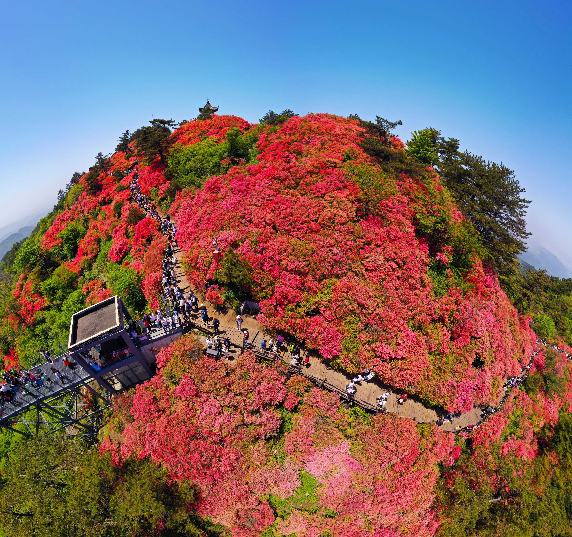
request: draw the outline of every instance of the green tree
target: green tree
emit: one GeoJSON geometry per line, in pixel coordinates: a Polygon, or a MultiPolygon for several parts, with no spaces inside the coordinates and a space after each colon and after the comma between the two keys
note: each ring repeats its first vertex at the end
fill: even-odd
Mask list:
{"type": "Polygon", "coordinates": [[[18,442],[17,446],[3,450],[5,458],[3,477],[0,483],[0,509],[2,513],[2,529],[12,536],[41,537],[119,537],[151,535],[176,537],[202,535],[205,529],[211,535],[219,535],[220,529],[196,517],[190,508],[197,495],[192,484],[178,484],[168,480],[164,470],[149,460],[128,460],[119,466],[113,466],[108,455],[101,455],[97,449],[62,437],[53,436],[47,441],[46,437],[18,442]]]}
{"type": "Polygon", "coordinates": [[[260,119],[260,124],[273,125],[278,125],[283,123],[292,117],[299,116],[289,109],[286,109],[279,113],[275,113],[274,111],[270,110],[260,119]]]}
{"type": "Polygon", "coordinates": [[[250,161],[251,153],[258,139],[257,133],[243,133],[239,128],[234,127],[227,132],[225,145],[223,144],[225,155],[230,161],[232,165],[236,165],[241,161],[250,161]]]}
{"type": "Polygon", "coordinates": [[[219,174],[222,170],[221,161],[223,159],[224,149],[223,144],[216,144],[212,139],[206,139],[198,143],[186,146],[177,145],[171,151],[168,158],[169,168],[173,173],[174,177],[179,181],[184,188],[194,187],[201,188],[204,183],[210,176],[219,174]]]}
{"type": "Polygon", "coordinates": [[[94,166],[90,167],[85,179],[87,187],[86,186],[87,191],[90,195],[94,195],[101,191],[102,186],[101,184],[100,177],[101,173],[106,171],[109,167],[109,156],[105,156],[100,151],[96,156],[96,162],[94,166]]]}
{"type": "Polygon", "coordinates": [[[116,152],[120,152],[129,153],[131,152],[131,147],[130,149],[129,144],[131,140],[131,134],[129,130],[126,130],[121,136],[118,141],[119,142],[115,149],[116,152]]]}
{"type": "Polygon", "coordinates": [[[407,153],[421,162],[432,166],[437,161],[438,155],[436,145],[435,129],[428,128],[420,131],[414,131],[412,134],[412,139],[407,142],[407,153]]]}
{"type": "Polygon", "coordinates": [[[55,269],[51,277],[43,281],[40,285],[42,295],[48,299],[51,304],[61,305],[66,298],[75,290],[76,283],[79,276],[64,265],[62,265],[56,269],[55,269]]]}
{"type": "Polygon", "coordinates": [[[171,135],[172,129],[175,124],[175,120],[153,119],[150,126],[141,127],[137,140],[137,155],[142,158],[145,165],[151,165],[157,156],[158,156],[163,164],[167,166],[167,158],[169,150],[173,142],[171,135]]]}
{"type": "Polygon", "coordinates": [[[377,115],[375,123],[367,121],[360,120],[370,138],[377,138],[380,143],[386,147],[391,147],[391,138],[396,135],[392,132],[398,125],[402,125],[402,121],[400,120],[393,122],[377,115]]]}
{"type": "Polygon", "coordinates": [[[114,263],[109,263],[106,273],[108,284],[115,294],[119,295],[125,303],[129,311],[133,313],[138,312],[142,312],[146,306],[146,300],[141,287],[141,277],[132,267],[123,267],[114,263]]]}
{"type": "Polygon", "coordinates": [[[481,242],[488,252],[490,262],[504,281],[512,274],[516,273],[519,266],[518,255],[526,250],[525,241],[530,234],[526,230],[525,215],[530,201],[520,196],[525,190],[521,187],[513,171],[503,165],[488,161],[467,151],[459,152],[459,140],[452,138],[444,139],[436,129],[428,128],[413,134],[408,152],[417,159],[426,162],[431,159],[445,184],[456,200],[462,212],[473,224],[479,235],[481,242]],[[436,151],[438,158],[432,157],[436,151]]]}
{"type": "Polygon", "coordinates": [[[378,160],[382,167],[391,166],[390,173],[406,173],[412,175],[418,175],[419,171],[414,169],[419,167],[418,163],[412,166],[404,161],[408,160],[402,152],[391,150],[393,131],[397,125],[402,125],[401,121],[392,122],[379,116],[375,116],[377,121],[373,122],[362,120],[357,114],[349,115],[349,119],[358,120],[365,130],[365,135],[361,144],[362,149],[369,155],[378,160]]]}
{"type": "Polygon", "coordinates": [[[75,221],[67,225],[63,231],[59,233],[58,237],[62,240],[62,244],[58,249],[61,254],[62,260],[66,261],[75,258],[81,240],[85,235],[87,231],[79,222],[75,221]]]}

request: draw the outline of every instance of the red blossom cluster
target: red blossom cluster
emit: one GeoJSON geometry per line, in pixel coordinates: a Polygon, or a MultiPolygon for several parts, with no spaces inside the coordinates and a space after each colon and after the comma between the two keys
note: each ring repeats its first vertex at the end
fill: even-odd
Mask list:
{"type": "Polygon", "coordinates": [[[436,514],[432,511],[433,487],[438,474],[437,463],[453,458],[453,438],[431,426],[422,436],[413,421],[378,415],[370,424],[341,406],[337,395],[311,386],[303,377],[294,377],[287,381],[274,367],[258,363],[248,352],[233,364],[203,356],[198,343],[192,336],[186,336],[160,352],[157,359],[159,374],[139,388],[131,399],[118,401],[102,450],[110,450],[117,465],[129,456],[148,457],[163,464],[174,480],[190,480],[200,487],[200,500],[193,506],[199,514],[209,516],[231,528],[234,535],[257,536],[271,523],[287,534],[300,527],[300,535],[316,535],[329,529],[337,535],[371,536],[374,529],[380,535],[432,535],[437,525],[436,514]],[[295,509],[288,515],[276,520],[266,498],[270,495],[285,500],[296,494],[303,471],[316,479],[317,508],[308,513],[295,509]],[[298,407],[285,434],[281,432],[284,407],[298,407]],[[277,445],[283,445],[283,452],[276,457],[277,445]],[[326,514],[332,511],[340,513],[333,519],[326,514]]]}
{"type": "Polygon", "coordinates": [[[32,280],[25,281],[25,274],[21,274],[15,288],[12,293],[13,296],[16,300],[17,311],[12,316],[13,324],[32,325],[36,317],[36,313],[42,310],[48,306],[48,302],[38,291],[38,287],[36,282],[32,280]]]}
{"type": "Polygon", "coordinates": [[[244,132],[252,126],[241,117],[224,115],[225,116],[214,115],[207,121],[192,121],[184,124],[173,133],[172,137],[176,143],[183,145],[190,145],[199,142],[208,138],[217,142],[223,142],[228,131],[232,128],[238,128],[244,132]]]}
{"type": "MultiPolygon", "coordinates": [[[[472,266],[455,279],[452,269],[444,272],[449,290],[442,296],[435,293],[429,269],[435,262],[449,268],[467,224],[444,190],[432,169],[425,170],[425,177],[386,176],[359,147],[365,132],[357,121],[322,114],[291,118],[277,131],[263,132],[257,145],[257,164],[232,167],[225,176],[211,177],[197,194],[178,197],[171,210],[179,225],[178,239],[187,257],[189,279],[198,287],[207,278],[216,278],[217,264],[212,261],[212,241],[215,236],[223,254],[233,248],[251,268],[253,298],[260,301],[263,314],[258,317],[269,328],[288,332],[350,372],[370,367],[385,381],[398,388],[411,391],[453,410],[469,410],[474,404],[501,399],[501,380],[518,371],[529,355],[534,337],[499,286],[497,279],[485,270],[475,252],[464,252],[472,266]],[[419,224],[443,218],[449,240],[430,244],[419,224]],[[485,365],[477,369],[472,365],[481,360],[485,365]],[[378,181],[373,191],[366,185],[378,181]]],[[[183,128],[201,132],[202,122],[191,122],[183,128]]],[[[202,138],[198,135],[182,141],[193,143],[202,138]]]]}
{"type": "Polygon", "coordinates": [[[82,291],[86,296],[86,301],[87,305],[91,305],[96,304],[114,295],[110,289],[107,289],[103,281],[98,279],[99,280],[94,280],[83,285],[82,291]]]}
{"type": "Polygon", "coordinates": [[[12,349],[4,358],[3,361],[4,370],[8,371],[14,369],[20,369],[21,365],[16,351],[12,349]]]}

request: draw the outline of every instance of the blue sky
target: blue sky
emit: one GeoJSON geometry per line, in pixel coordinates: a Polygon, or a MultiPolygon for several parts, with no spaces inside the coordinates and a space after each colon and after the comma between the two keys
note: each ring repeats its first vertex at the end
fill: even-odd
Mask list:
{"type": "Polygon", "coordinates": [[[528,220],[533,242],[545,246],[572,267],[571,167],[572,3],[561,1],[427,1],[391,2],[293,1],[287,2],[97,1],[5,1],[0,20],[0,181],[1,189],[0,227],[55,203],[57,190],[66,184],[74,171],[88,170],[98,152],[110,153],[123,130],[134,130],[155,117],[179,120],[193,118],[207,97],[224,112],[256,122],[266,111],[290,108],[298,113],[323,112],[404,121],[397,132],[405,142],[413,131],[432,125],[445,136],[459,138],[462,148],[513,168],[531,203],[528,220]]]}

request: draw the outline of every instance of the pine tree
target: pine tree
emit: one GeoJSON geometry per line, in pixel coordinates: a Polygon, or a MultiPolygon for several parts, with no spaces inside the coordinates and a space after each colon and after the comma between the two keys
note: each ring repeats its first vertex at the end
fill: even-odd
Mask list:
{"type": "Polygon", "coordinates": [[[520,196],[525,190],[521,187],[512,170],[502,164],[486,161],[481,157],[467,152],[459,152],[459,141],[451,138],[446,140],[439,137],[437,144],[439,159],[436,166],[445,184],[456,199],[463,214],[472,222],[489,254],[489,260],[501,277],[506,277],[518,270],[518,256],[526,250],[525,240],[531,235],[526,230],[526,209],[531,202],[520,196]]]}
{"type": "Polygon", "coordinates": [[[137,155],[143,158],[144,163],[148,165],[152,164],[156,157],[159,156],[163,164],[167,166],[167,155],[172,142],[170,138],[172,128],[175,124],[175,120],[153,119],[150,126],[141,127],[139,136],[137,140],[137,155]]]}
{"type": "Polygon", "coordinates": [[[444,183],[455,198],[464,216],[470,220],[479,234],[480,240],[490,256],[488,260],[504,281],[508,276],[517,272],[519,266],[518,255],[526,250],[525,241],[530,234],[526,230],[525,215],[530,201],[521,196],[525,191],[520,185],[513,171],[504,165],[488,161],[467,151],[459,152],[459,139],[442,137],[440,131],[433,128],[427,128],[413,133],[412,139],[408,144],[407,153],[421,162],[434,165],[444,183]]]}
{"type": "Polygon", "coordinates": [[[118,141],[120,141],[119,142],[115,149],[116,152],[121,151],[119,152],[130,153],[131,151],[131,147],[130,149],[129,145],[131,138],[131,134],[129,130],[126,130],[121,136],[118,141]]]}

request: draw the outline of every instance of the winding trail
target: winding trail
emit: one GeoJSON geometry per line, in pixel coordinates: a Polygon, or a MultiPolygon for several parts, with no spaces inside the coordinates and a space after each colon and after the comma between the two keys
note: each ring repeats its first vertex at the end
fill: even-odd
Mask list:
{"type": "MultiPolygon", "coordinates": [[[[409,396],[407,401],[403,405],[398,404],[398,398],[403,392],[396,393],[390,386],[384,385],[376,378],[369,382],[356,383],[357,391],[353,399],[347,396],[345,387],[353,378],[331,368],[318,358],[309,354],[310,363],[308,367],[292,368],[298,373],[307,377],[315,383],[338,393],[343,398],[373,411],[377,411],[377,397],[385,392],[389,393],[385,408],[388,413],[393,413],[401,417],[409,418],[421,423],[436,423],[440,415],[433,408],[428,408],[414,396],[409,396]]],[[[180,288],[185,292],[191,291],[203,299],[202,303],[208,308],[210,318],[214,316],[220,320],[219,330],[224,337],[229,337],[236,349],[241,348],[243,337],[236,324],[236,315],[231,311],[224,313],[216,312],[215,305],[205,299],[203,293],[191,288],[182,266],[183,252],[178,248],[174,248],[174,254],[178,262],[175,267],[175,272],[180,288]]],[[[446,431],[454,431],[458,427],[463,428],[470,425],[475,426],[481,421],[482,409],[475,407],[472,411],[453,418],[450,422],[445,423],[440,427],[446,431]]],[[[243,320],[242,327],[248,329],[255,349],[259,347],[262,337],[268,338],[272,336],[266,332],[266,328],[251,315],[242,315],[243,320]]],[[[292,358],[287,351],[282,353],[281,358],[288,364],[292,358]]],[[[260,352],[256,352],[257,356],[271,360],[273,353],[267,351],[264,356],[260,352]]],[[[198,314],[193,314],[195,325],[199,326],[203,323],[198,314]]],[[[240,352],[234,349],[234,354],[240,352]]]]}
{"type": "MultiPolygon", "coordinates": [[[[328,367],[319,357],[309,354],[309,366],[290,366],[290,372],[303,375],[320,387],[334,391],[347,401],[374,412],[380,412],[376,398],[383,393],[388,393],[388,398],[383,412],[391,413],[405,418],[409,418],[419,423],[435,423],[448,412],[427,407],[416,396],[408,395],[408,400],[403,404],[398,404],[398,399],[403,392],[396,392],[390,386],[382,384],[376,376],[371,382],[356,383],[357,391],[354,396],[348,396],[345,389],[352,377],[328,367]]],[[[219,333],[231,340],[232,347],[229,353],[229,360],[233,361],[241,353],[243,336],[236,323],[236,316],[233,311],[218,312],[214,304],[206,300],[204,293],[191,287],[183,268],[183,251],[178,247],[173,247],[173,253],[176,260],[174,271],[178,286],[186,295],[190,291],[201,298],[209,313],[210,318],[216,317],[220,320],[219,333]]],[[[270,352],[263,353],[257,350],[263,337],[267,339],[275,335],[267,332],[265,327],[257,321],[255,317],[248,315],[242,315],[243,320],[242,327],[248,329],[253,350],[259,359],[273,361],[278,358],[289,364],[293,357],[285,350],[279,358],[270,352]]],[[[481,407],[475,407],[469,412],[455,415],[440,425],[441,430],[455,432],[477,428],[486,418],[481,407]]],[[[197,312],[191,313],[192,324],[201,331],[209,335],[213,333],[209,325],[205,325],[197,312]]],[[[133,196],[133,200],[148,214],[153,216],[140,200],[144,200],[148,205],[152,205],[149,199],[139,191],[137,196],[133,196]]],[[[508,387],[505,392],[502,402],[493,412],[498,411],[513,388],[508,387]]],[[[526,377],[528,370],[523,370],[520,381],[526,377]]],[[[161,221],[165,216],[159,213],[161,221]]],[[[134,185],[139,189],[135,178],[134,185]]],[[[207,337],[202,335],[203,342],[207,337]]],[[[534,352],[531,357],[531,363],[534,356],[534,352]]]]}

